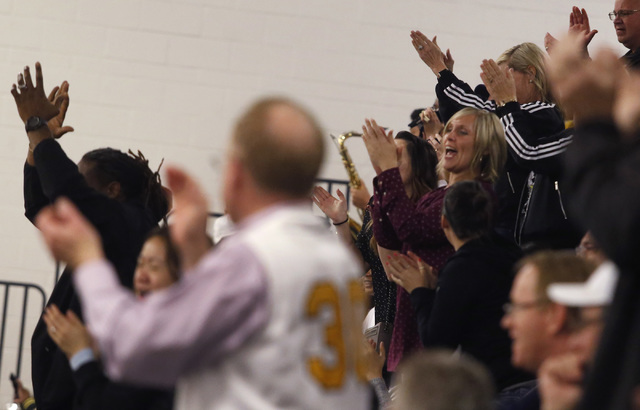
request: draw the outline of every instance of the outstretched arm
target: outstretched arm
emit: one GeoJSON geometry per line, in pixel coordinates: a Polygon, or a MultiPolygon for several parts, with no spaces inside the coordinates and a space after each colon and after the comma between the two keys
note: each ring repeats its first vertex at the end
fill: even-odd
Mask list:
{"type": "MultiPolygon", "coordinates": [[[[55,106],[55,101],[50,101],[45,94],[44,90],[42,70],[40,63],[38,61],[35,65],[36,73],[36,83],[34,84],[31,77],[30,68],[26,66],[23,72],[18,74],[17,83],[12,85],[11,93],[15,100],[19,115],[23,123],[26,125],[28,120],[36,117],[46,122],[57,116],[60,112],[59,107],[55,106]]],[[[27,161],[30,165],[34,165],[33,156],[33,152],[36,147],[41,141],[53,137],[45,122],[43,126],[28,132],[29,142],[29,148],[27,161]]],[[[59,106],[62,105],[63,100],[61,97],[58,101],[59,106]]]]}

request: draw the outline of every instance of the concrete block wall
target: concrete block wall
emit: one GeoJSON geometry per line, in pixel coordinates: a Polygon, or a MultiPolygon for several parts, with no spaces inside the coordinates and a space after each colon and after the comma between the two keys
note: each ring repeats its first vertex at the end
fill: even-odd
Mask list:
{"type": "MultiPolygon", "coordinates": [[[[71,106],[66,120],[76,131],[63,137],[62,144],[72,159],[78,160],[85,151],[102,146],[142,150],[155,168],[163,157],[166,163],[179,164],[198,176],[210,197],[212,210],[223,211],[220,195],[221,173],[227,139],[235,118],[254,98],[267,94],[283,94],[300,101],[317,114],[328,134],[359,129],[367,116],[395,130],[405,129],[411,109],[430,105],[434,99],[435,78],[417,56],[410,43],[409,30],[419,29],[429,35],[437,35],[441,46],[452,50],[457,75],[473,84],[478,83],[481,58],[497,57],[502,50],[526,40],[542,45],[545,31],[558,35],[565,32],[572,3],[567,0],[475,0],[307,0],[63,0],[1,0],[0,5],[0,86],[0,154],[0,184],[4,193],[0,208],[0,279],[33,282],[50,292],[53,286],[54,262],[47,254],[34,227],[22,216],[22,167],[28,144],[9,90],[22,66],[42,62],[47,90],[66,79],[70,82],[71,106]]],[[[613,9],[613,1],[579,0],[575,4],[590,11],[592,26],[600,30],[593,46],[611,46],[623,54],[606,14],[613,9]]],[[[347,144],[362,177],[370,188],[373,175],[363,144],[355,138],[347,144]]],[[[322,176],[332,178],[347,178],[335,149],[330,145],[322,176]]],[[[0,400],[10,400],[7,366],[0,368],[0,400]]],[[[30,385],[28,360],[21,376],[30,385]]]]}

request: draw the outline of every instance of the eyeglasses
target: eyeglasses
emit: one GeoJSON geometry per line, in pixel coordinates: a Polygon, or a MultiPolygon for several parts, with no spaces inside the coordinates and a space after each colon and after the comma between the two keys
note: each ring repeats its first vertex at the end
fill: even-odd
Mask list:
{"type": "Polygon", "coordinates": [[[616,19],[616,17],[624,18],[639,11],[640,11],[640,10],[619,10],[618,12],[614,11],[607,14],[612,21],[616,19]]]}
{"type": "Polygon", "coordinates": [[[546,299],[539,299],[531,302],[519,303],[505,303],[503,306],[503,310],[506,315],[509,315],[516,311],[526,310],[529,309],[534,308],[547,303],[546,299]]]}

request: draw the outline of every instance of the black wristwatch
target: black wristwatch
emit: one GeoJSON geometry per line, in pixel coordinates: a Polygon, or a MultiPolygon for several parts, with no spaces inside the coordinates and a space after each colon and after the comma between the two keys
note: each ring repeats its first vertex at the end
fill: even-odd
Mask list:
{"type": "Polygon", "coordinates": [[[36,116],[33,116],[29,118],[25,124],[25,128],[26,132],[30,132],[35,131],[47,125],[47,122],[41,118],[36,116]]]}

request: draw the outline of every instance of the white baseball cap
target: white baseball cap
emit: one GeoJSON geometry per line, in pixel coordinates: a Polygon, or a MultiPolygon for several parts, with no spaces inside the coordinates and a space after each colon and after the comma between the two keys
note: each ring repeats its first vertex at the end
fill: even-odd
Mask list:
{"type": "Polygon", "coordinates": [[[619,274],[617,266],[612,261],[606,261],[601,264],[591,275],[587,281],[582,283],[556,283],[549,286],[547,292],[549,298],[554,302],[571,307],[580,307],[603,306],[609,305],[612,301],[619,274]]]}
{"type": "Polygon", "coordinates": [[[224,214],[224,215],[216,219],[213,224],[213,230],[212,235],[214,244],[216,244],[226,237],[234,234],[237,230],[236,226],[231,219],[228,214],[224,214]]]}

